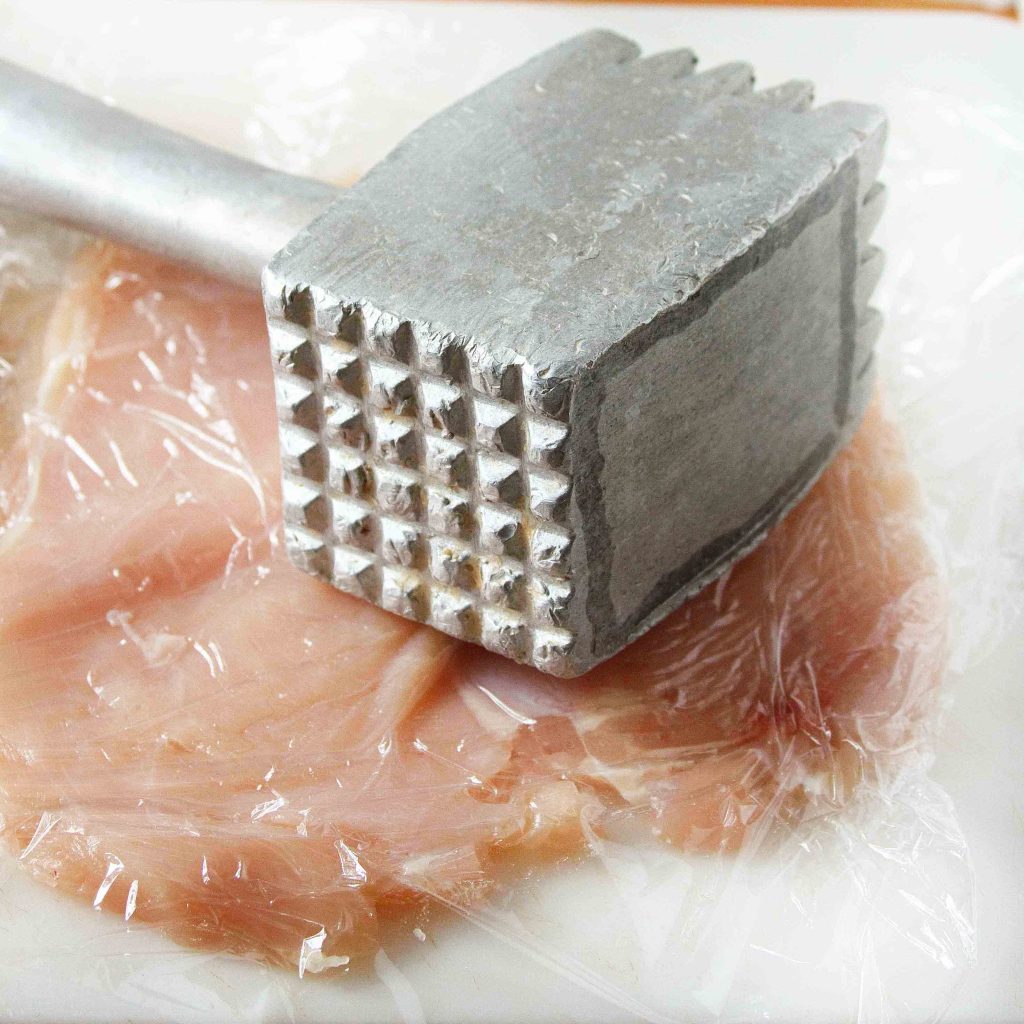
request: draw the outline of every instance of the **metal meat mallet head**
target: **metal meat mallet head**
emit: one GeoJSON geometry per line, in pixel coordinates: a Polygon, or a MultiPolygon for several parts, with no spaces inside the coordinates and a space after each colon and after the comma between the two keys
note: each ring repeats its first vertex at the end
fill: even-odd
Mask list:
{"type": "MultiPolygon", "coordinates": [[[[639,59],[636,45],[610,32],[592,32],[547,51],[427,121],[347,192],[266,171],[140,122],[123,138],[123,115],[101,108],[104,195],[66,195],[68,172],[54,169],[66,192],[38,188],[39,169],[0,167],[0,194],[243,281],[292,235],[263,272],[263,291],[277,381],[287,544],[294,564],[387,609],[558,675],[575,676],[619,650],[751,549],[804,492],[852,433],[866,404],[878,315],[866,306],[882,261],[866,241],[883,205],[876,176],[886,131],[878,108],[841,102],[811,110],[811,87],[797,82],[755,94],[750,67],[736,63],[693,75],[693,55],[683,50],[639,59]]],[[[6,74],[38,94],[39,80],[10,68],[6,74]]],[[[13,132],[0,111],[0,150],[13,132]]],[[[47,83],[80,106],[93,102],[47,83]]]]}

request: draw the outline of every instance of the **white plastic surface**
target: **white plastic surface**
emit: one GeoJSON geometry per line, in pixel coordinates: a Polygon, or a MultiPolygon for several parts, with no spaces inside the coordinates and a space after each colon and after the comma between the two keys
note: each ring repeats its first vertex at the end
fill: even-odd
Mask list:
{"type": "MultiPolygon", "coordinates": [[[[363,169],[427,114],[550,42],[597,24],[633,35],[646,49],[691,45],[706,65],[737,58],[752,60],[765,86],[795,74],[816,81],[820,100],[849,97],[882,103],[893,118],[888,167],[890,206],[878,240],[890,259],[878,300],[888,317],[882,347],[887,378],[933,509],[935,543],[947,553],[956,605],[951,705],[933,776],[949,791],[975,860],[979,908],[978,964],[949,1008],[949,1020],[1022,1020],[1024,911],[1018,871],[1024,862],[1023,770],[1016,749],[1023,722],[1021,628],[1024,518],[1005,514],[1021,495],[1024,274],[1024,40],[1015,26],[982,16],[600,7],[345,6],[304,4],[133,5],[93,4],[87,11],[37,3],[0,6],[0,55],[64,78],[146,115],[290,169],[342,178],[363,169]],[[269,126],[261,90],[293,89],[310,124],[269,126]],[[247,48],[223,44],[242,21],[247,48]],[[387,51],[385,74],[370,42],[387,51]]],[[[669,970],[644,971],[645,947],[661,950],[679,889],[699,885],[700,865],[665,856],[620,879],[644,913],[631,930],[608,918],[596,866],[553,879],[536,894],[528,941],[516,948],[501,920],[489,939],[478,927],[452,928],[427,936],[422,951],[397,965],[379,956],[373,980],[302,980],[275,969],[188,952],[139,927],[126,936],[118,922],[62,900],[20,876],[9,857],[0,861],[0,1012],[15,1020],[297,1020],[513,1021],[668,1019],[670,1010],[709,1015],[732,981],[730,963],[708,963],[703,987],[683,996],[669,970]],[[549,932],[554,948],[602,966],[589,987],[535,941],[549,932]]],[[[817,987],[791,984],[800,972],[767,953],[743,986],[758,996],[749,1006],[780,1020],[832,1021],[841,980],[823,974],[817,987]]],[[[752,918],[784,920],[790,885],[767,876],[721,913],[721,927],[740,927],[752,918]]],[[[910,974],[899,987],[902,1018],[934,1014],[935,994],[910,974]]],[[[885,1020],[886,1012],[867,978],[857,1020],[885,1020]]],[[[943,806],[933,790],[923,803],[943,806]]]]}

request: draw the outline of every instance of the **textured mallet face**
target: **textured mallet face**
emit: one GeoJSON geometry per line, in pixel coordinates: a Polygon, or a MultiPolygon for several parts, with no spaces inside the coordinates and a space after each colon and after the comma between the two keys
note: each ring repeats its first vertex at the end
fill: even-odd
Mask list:
{"type": "Polygon", "coordinates": [[[572,478],[564,469],[569,428],[566,403],[550,402],[550,394],[520,364],[509,365],[497,380],[475,371],[457,339],[429,334],[365,304],[339,306],[300,290],[271,318],[270,335],[277,371],[288,548],[296,564],[388,609],[518,659],[563,671],[574,644],[567,613],[573,590],[569,554],[574,536],[567,517],[572,478]]]}
{"type": "Polygon", "coordinates": [[[865,242],[882,206],[875,181],[885,120],[876,108],[843,103],[810,110],[810,89],[798,83],[754,94],[749,68],[732,64],[697,76],[685,51],[639,60],[631,42],[596,32],[549,51],[427,122],[272,260],[263,284],[278,386],[288,548],[295,564],[388,609],[558,675],[577,675],[622,647],[734,562],[801,496],[857,425],[867,394],[877,316],[866,305],[881,259],[865,242]]]}

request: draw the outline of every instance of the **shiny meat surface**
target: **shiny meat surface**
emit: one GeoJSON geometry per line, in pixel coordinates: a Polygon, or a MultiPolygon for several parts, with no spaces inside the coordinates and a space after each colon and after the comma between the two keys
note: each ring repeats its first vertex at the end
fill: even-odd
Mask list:
{"type": "Polygon", "coordinates": [[[313,969],[372,956],[390,923],[442,903],[465,909],[494,898],[532,869],[583,856],[596,841],[663,842],[698,856],[768,848],[809,816],[836,813],[862,784],[893,776],[919,739],[943,667],[945,611],[942,586],[917,527],[917,495],[895,430],[875,404],[855,441],[761,549],[622,654],[580,680],[554,680],[382,612],[290,568],[281,547],[274,400],[262,312],[254,299],[137,254],[96,246],[80,255],[48,329],[38,393],[25,404],[23,433],[0,466],[0,828],[27,870],[46,883],[133,921],[153,922],[181,942],[313,969]]]}

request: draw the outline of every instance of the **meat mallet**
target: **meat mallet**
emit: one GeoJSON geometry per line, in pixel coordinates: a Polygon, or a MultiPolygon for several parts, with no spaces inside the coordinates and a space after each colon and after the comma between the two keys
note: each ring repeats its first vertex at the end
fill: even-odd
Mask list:
{"type": "Polygon", "coordinates": [[[557,45],[431,118],[347,191],[266,169],[150,124],[16,67],[0,65],[0,199],[196,266],[254,290],[261,280],[277,389],[287,549],[295,565],[382,607],[558,676],[576,676],[621,649],[748,552],[803,494],[856,428],[868,397],[879,316],[866,305],[882,262],[867,240],[884,203],[877,175],[887,125],[879,108],[842,101],[813,109],[810,85],[797,82],[755,93],[750,67],[732,63],[697,75],[689,50],[640,58],[635,43],[600,30],[557,45]]]}

